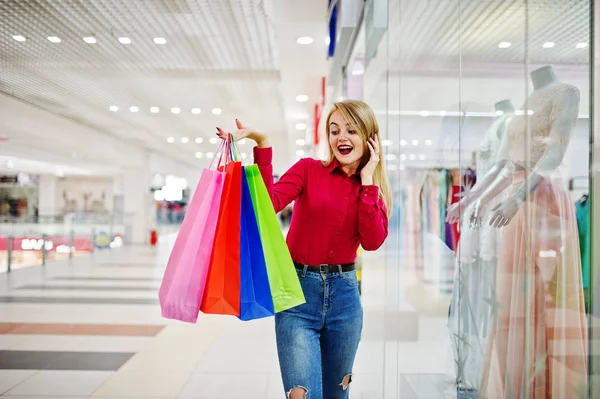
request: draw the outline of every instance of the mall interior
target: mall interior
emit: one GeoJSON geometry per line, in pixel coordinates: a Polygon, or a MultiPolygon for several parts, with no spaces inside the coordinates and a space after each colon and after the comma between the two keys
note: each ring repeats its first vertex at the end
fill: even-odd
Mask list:
{"type": "MultiPolygon", "coordinates": [[[[600,274],[600,254],[595,253],[600,217],[592,198],[600,195],[600,124],[596,121],[599,71],[595,54],[598,1],[581,0],[1,0],[0,5],[0,398],[145,398],[266,399],[287,398],[278,363],[274,317],[245,321],[230,315],[200,313],[194,324],[162,316],[159,290],[182,224],[199,210],[189,209],[204,170],[213,168],[220,149],[215,127],[235,132],[235,119],[269,135],[273,149],[273,173],[276,180],[301,158],[327,159],[326,116],[334,103],[349,99],[367,102],[378,119],[382,158],[394,197],[386,242],[374,252],[358,248],[355,266],[365,321],[347,395],[355,399],[445,399],[450,398],[527,399],[600,398],[600,274]]],[[[239,162],[252,165],[254,144],[250,139],[238,141],[239,162]]],[[[277,215],[283,238],[294,221],[294,203],[277,215]]]]}

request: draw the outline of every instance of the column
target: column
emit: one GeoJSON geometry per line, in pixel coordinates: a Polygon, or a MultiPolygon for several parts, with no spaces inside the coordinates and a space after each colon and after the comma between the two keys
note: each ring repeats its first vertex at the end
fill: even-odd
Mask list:
{"type": "Polygon", "coordinates": [[[124,221],[126,226],[126,233],[129,237],[125,237],[126,242],[133,244],[144,244],[148,243],[151,228],[154,226],[156,214],[152,196],[150,190],[151,174],[148,168],[142,169],[135,169],[127,171],[122,177],[124,221]]]}
{"type": "Polygon", "coordinates": [[[38,207],[40,216],[54,216],[60,213],[60,206],[58,200],[58,196],[61,193],[57,193],[57,185],[58,177],[54,175],[40,175],[39,179],[38,194],[38,207]]]}

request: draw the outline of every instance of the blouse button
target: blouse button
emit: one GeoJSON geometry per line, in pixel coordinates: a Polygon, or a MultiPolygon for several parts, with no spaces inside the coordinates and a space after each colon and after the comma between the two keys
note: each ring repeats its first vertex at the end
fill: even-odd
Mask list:
{"type": "Polygon", "coordinates": [[[333,250],[330,250],[329,253],[330,256],[333,256],[334,252],[333,250]]]}

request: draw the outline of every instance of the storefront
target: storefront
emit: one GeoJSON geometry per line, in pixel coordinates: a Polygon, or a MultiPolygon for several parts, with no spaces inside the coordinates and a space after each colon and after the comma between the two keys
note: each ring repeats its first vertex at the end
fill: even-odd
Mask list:
{"type": "Polygon", "coordinates": [[[403,340],[384,338],[386,397],[398,397],[402,384],[419,393],[417,397],[445,397],[444,392],[467,398],[482,396],[491,398],[594,397],[600,394],[600,386],[592,385],[600,364],[588,363],[598,355],[592,342],[600,313],[600,293],[595,272],[600,266],[592,244],[595,228],[600,228],[600,215],[592,208],[599,155],[595,142],[592,61],[592,1],[465,1],[374,0],[366,2],[338,1],[338,7],[354,7],[357,27],[349,33],[343,31],[345,21],[337,18],[338,43],[352,39],[345,56],[331,63],[340,73],[329,76],[336,98],[365,100],[377,114],[387,170],[395,194],[384,272],[386,325],[394,326],[407,307],[423,320],[444,320],[444,333],[434,335],[434,344],[450,351],[450,368],[443,364],[426,375],[401,371],[403,340]]]}

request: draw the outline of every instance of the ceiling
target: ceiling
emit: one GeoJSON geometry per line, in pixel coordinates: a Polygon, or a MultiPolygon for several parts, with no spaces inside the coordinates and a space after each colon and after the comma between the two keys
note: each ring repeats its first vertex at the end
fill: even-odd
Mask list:
{"type": "MultiPolygon", "coordinates": [[[[295,128],[298,122],[308,123],[320,89],[320,77],[327,73],[326,44],[326,3],[321,0],[302,0],[302,7],[294,0],[107,0],[99,1],[75,0],[67,2],[4,0],[0,4],[0,93],[0,129],[7,140],[0,144],[1,155],[81,166],[110,173],[142,163],[146,152],[177,161],[182,167],[195,168],[207,165],[206,155],[218,147],[208,140],[215,137],[216,125],[233,130],[235,117],[250,126],[270,133],[276,149],[276,166],[282,167],[295,158],[295,141],[305,133],[295,128]],[[304,46],[295,42],[298,36],[312,36],[315,42],[304,46]],[[301,104],[295,100],[298,94],[309,94],[309,101],[301,104]],[[95,43],[84,42],[85,37],[94,37],[95,43]],[[21,35],[26,41],[14,40],[15,35],[21,35]]],[[[247,142],[242,148],[251,160],[251,145],[247,142]]]]}

